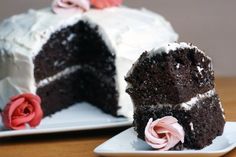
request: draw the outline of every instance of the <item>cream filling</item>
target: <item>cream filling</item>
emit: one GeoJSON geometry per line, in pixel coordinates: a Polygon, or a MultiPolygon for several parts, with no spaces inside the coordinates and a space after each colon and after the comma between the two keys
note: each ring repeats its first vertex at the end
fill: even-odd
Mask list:
{"type": "MultiPolygon", "coordinates": [[[[104,82],[109,83],[104,77],[102,73],[100,73],[93,67],[89,65],[76,65],[69,67],[65,69],[60,72],[59,72],[52,76],[50,76],[46,78],[39,81],[36,85],[37,88],[40,88],[45,86],[49,84],[54,81],[58,80],[75,72],[80,69],[85,69],[95,74],[97,74],[95,75],[104,81],[104,82]]],[[[114,77],[116,77],[115,75],[114,77]]]]}
{"type": "Polygon", "coordinates": [[[214,95],[215,93],[215,89],[214,89],[207,91],[208,92],[202,94],[198,94],[194,97],[189,100],[189,101],[181,103],[180,106],[187,110],[189,110],[200,100],[205,99],[203,98],[208,98],[214,95]]]}
{"type": "Polygon", "coordinates": [[[56,80],[61,79],[63,77],[73,73],[77,71],[77,70],[83,68],[79,65],[77,65],[69,67],[58,73],[52,76],[51,76],[39,81],[36,86],[38,88],[44,87],[45,86],[56,80]]]}
{"type": "MultiPolygon", "coordinates": [[[[195,106],[197,102],[203,99],[208,98],[214,95],[215,95],[215,89],[211,89],[213,90],[210,90],[202,94],[198,94],[194,97],[193,97],[188,101],[174,105],[175,104],[159,104],[158,106],[162,107],[166,107],[168,106],[172,108],[178,106],[179,106],[184,109],[186,110],[190,110],[193,106],[195,106]]],[[[155,108],[157,106],[155,105],[151,106],[151,107],[155,108]]]]}
{"type": "Polygon", "coordinates": [[[191,131],[194,131],[194,127],[192,122],[190,122],[189,125],[191,129],[191,131]]]}

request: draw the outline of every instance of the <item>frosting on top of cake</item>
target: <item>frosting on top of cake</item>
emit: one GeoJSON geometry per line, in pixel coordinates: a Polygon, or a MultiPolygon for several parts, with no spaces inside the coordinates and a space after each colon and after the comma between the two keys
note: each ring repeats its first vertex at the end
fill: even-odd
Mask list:
{"type": "Polygon", "coordinates": [[[54,13],[48,8],[36,11],[37,10],[30,10],[24,14],[16,15],[3,21],[0,25],[0,49],[3,49],[9,52],[16,52],[34,56],[41,50],[43,44],[50,38],[51,34],[61,29],[74,24],[81,20],[88,21],[92,24],[98,25],[100,27],[101,35],[108,40],[111,41],[110,46],[116,49],[116,54],[125,58],[136,59],[143,50],[150,50],[158,45],[172,41],[176,41],[178,36],[174,31],[171,26],[162,16],[144,9],[140,10],[132,9],[124,7],[114,7],[101,10],[96,9],[92,9],[82,14],[64,15],[59,15],[54,13]],[[134,48],[138,51],[133,51],[134,48]]]}
{"type": "Polygon", "coordinates": [[[195,49],[201,53],[209,59],[211,60],[211,58],[209,58],[209,57],[205,55],[205,53],[196,46],[195,46],[191,43],[182,42],[178,43],[174,42],[175,43],[165,43],[158,47],[156,47],[149,52],[150,57],[151,57],[156,54],[159,53],[169,53],[170,51],[174,51],[180,49],[195,49]]]}
{"type": "Polygon", "coordinates": [[[140,56],[143,51],[150,50],[162,44],[177,41],[178,36],[174,31],[169,22],[167,21],[161,16],[145,9],[138,10],[125,7],[113,7],[100,10],[101,9],[91,9],[84,13],[79,14],[67,15],[56,14],[49,8],[38,10],[30,10],[26,13],[13,16],[3,21],[0,25],[0,92],[0,108],[2,108],[10,97],[17,94],[27,92],[35,93],[37,89],[34,74],[34,66],[33,61],[35,56],[39,53],[43,46],[48,41],[52,34],[62,29],[75,24],[80,21],[85,21],[92,27],[97,27],[100,34],[110,51],[116,55],[116,60],[117,74],[116,78],[119,91],[119,102],[120,110],[118,111],[118,115],[127,115],[131,118],[133,113],[131,100],[127,93],[125,93],[126,84],[124,80],[124,77],[134,61],[140,56]]]}

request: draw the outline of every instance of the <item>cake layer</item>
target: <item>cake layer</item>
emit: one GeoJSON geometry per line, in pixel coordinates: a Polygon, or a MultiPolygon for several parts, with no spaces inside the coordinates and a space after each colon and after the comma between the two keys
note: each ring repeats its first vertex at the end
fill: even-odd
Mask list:
{"type": "MultiPolygon", "coordinates": [[[[144,140],[145,139],[144,134],[145,127],[147,123],[150,118],[156,119],[161,118],[165,116],[172,116],[178,119],[178,123],[182,126],[185,132],[185,140],[183,145],[185,148],[196,149],[200,149],[212,143],[212,140],[217,136],[222,135],[224,126],[225,123],[221,105],[217,94],[213,94],[215,95],[203,97],[194,103],[191,108],[187,109],[180,104],[174,106],[172,105],[163,105],[139,106],[135,109],[134,116],[134,127],[138,133],[138,137],[144,140]]],[[[181,148],[180,143],[175,149],[181,148]]]]}
{"type": "Polygon", "coordinates": [[[103,72],[107,76],[112,77],[115,73],[115,55],[111,53],[105,43],[101,37],[98,33],[98,28],[96,25],[93,29],[88,23],[81,21],[74,25],[75,26],[70,26],[59,31],[51,35],[51,36],[47,43],[43,47],[39,53],[34,60],[35,67],[34,72],[36,82],[50,76],[54,75],[59,72],[63,70],[67,67],[80,64],[82,67],[84,64],[92,66],[98,70],[103,72]]]}
{"type": "Polygon", "coordinates": [[[126,80],[128,83],[127,91],[130,95],[136,105],[152,105],[160,103],[177,104],[188,101],[193,97],[198,94],[202,94],[214,88],[214,75],[212,66],[210,58],[205,55],[202,51],[198,49],[194,46],[185,44],[181,47],[181,44],[172,43],[174,44],[167,44],[163,46],[156,50],[155,49],[150,52],[144,52],[126,76],[126,80]],[[172,47],[178,45],[179,47],[172,47]]]}
{"type": "Polygon", "coordinates": [[[99,107],[105,112],[115,115],[117,115],[118,103],[118,96],[117,88],[115,85],[115,78],[99,78],[96,73],[94,73],[84,68],[76,71],[68,75],[63,76],[59,79],[57,79],[42,87],[38,88],[37,93],[40,97],[43,97],[42,102],[42,107],[44,112],[44,116],[46,116],[55,113],[55,112],[68,107],[78,102],[85,101],[89,102],[99,107]]]}

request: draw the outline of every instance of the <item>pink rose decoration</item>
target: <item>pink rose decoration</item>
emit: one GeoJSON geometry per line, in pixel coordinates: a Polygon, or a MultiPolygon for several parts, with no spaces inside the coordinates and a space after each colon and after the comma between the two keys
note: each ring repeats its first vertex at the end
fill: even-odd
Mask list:
{"type": "Polygon", "coordinates": [[[91,1],[91,5],[96,8],[101,9],[109,7],[118,6],[122,4],[123,0],[89,0],[91,1]]]}
{"type": "Polygon", "coordinates": [[[55,13],[62,14],[66,14],[81,13],[86,11],[90,9],[90,1],[88,0],[54,0],[54,2],[52,4],[52,9],[55,13]]]}
{"type": "Polygon", "coordinates": [[[165,116],[165,117],[158,119],[154,121],[152,120],[154,119],[150,118],[146,126],[145,131],[145,139],[148,144],[152,147],[156,149],[161,150],[163,151],[168,150],[176,145],[180,140],[183,144],[184,142],[184,132],[183,127],[179,124],[177,119],[171,116],[165,116]]]}
{"type": "Polygon", "coordinates": [[[26,124],[29,124],[30,127],[36,127],[40,122],[43,116],[43,113],[41,107],[41,100],[39,96],[31,94],[32,93],[24,93],[26,94],[21,94],[11,98],[10,101],[3,110],[2,115],[2,120],[5,127],[9,129],[16,129],[14,130],[24,129],[26,128],[26,124]]]}

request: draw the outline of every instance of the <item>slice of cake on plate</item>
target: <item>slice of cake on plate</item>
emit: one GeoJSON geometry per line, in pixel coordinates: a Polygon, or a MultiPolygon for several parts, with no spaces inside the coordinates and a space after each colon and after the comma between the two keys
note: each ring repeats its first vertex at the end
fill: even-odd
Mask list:
{"type": "Polygon", "coordinates": [[[127,92],[131,97],[135,107],[134,116],[134,127],[138,134],[138,137],[144,140],[154,148],[162,150],[187,148],[196,149],[200,149],[212,143],[212,140],[217,136],[222,134],[225,122],[224,117],[224,112],[218,96],[215,90],[214,81],[214,73],[211,60],[205,53],[192,44],[182,43],[169,43],[148,52],[144,52],[135,63],[126,76],[126,80],[128,83],[127,92]]]}

